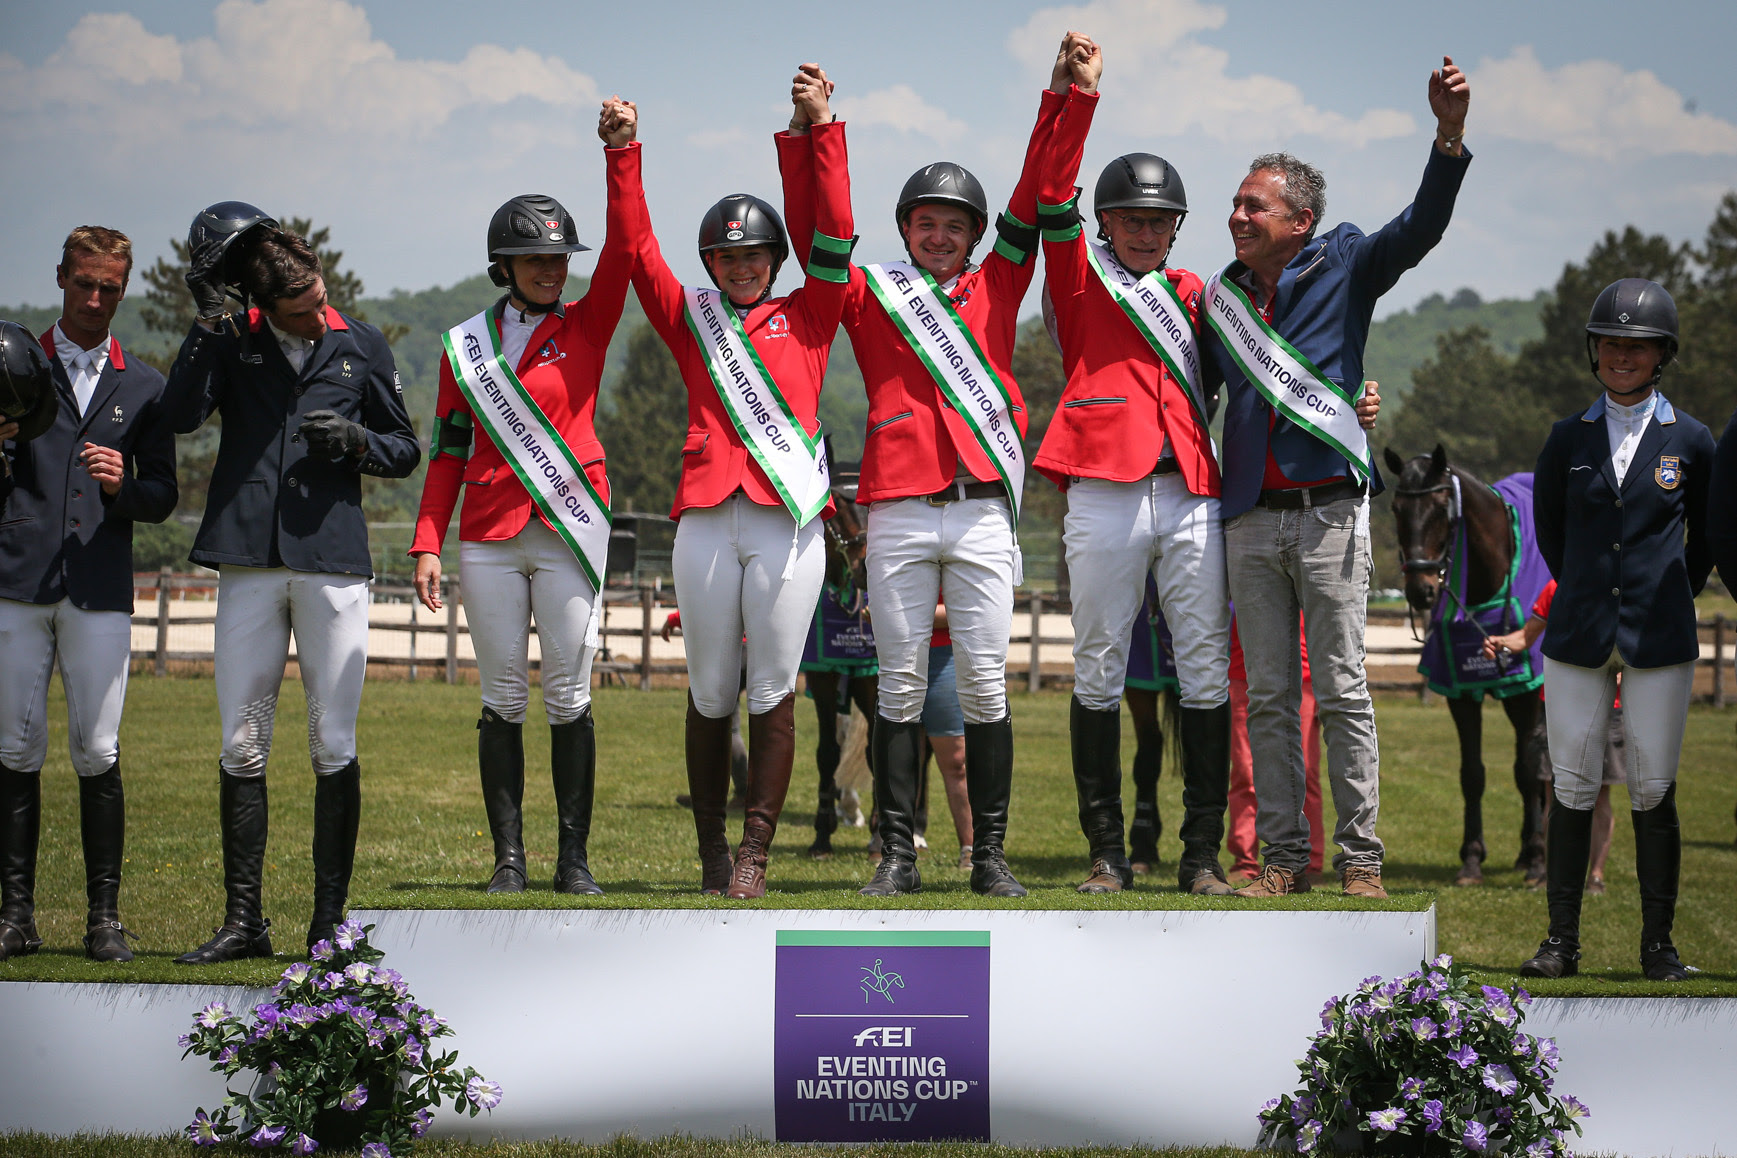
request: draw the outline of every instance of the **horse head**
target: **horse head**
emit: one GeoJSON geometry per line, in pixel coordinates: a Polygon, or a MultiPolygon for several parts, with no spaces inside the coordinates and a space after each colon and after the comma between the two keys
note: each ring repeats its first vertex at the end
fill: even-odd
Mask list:
{"type": "Polygon", "coordinates": [[[1443,447],[1439,443],[1432,453],[1403,460],[1390,448],[1385,449],[1385,462],[1399,481],[1392,493],[1391,507],[1397,522],[1398,542],[1408,604],[1417,612],[1429,614],[1441,596],[1450,563],[1458,514],[1452,470],[1443,447]]]}
{"type": "Polygon", "coordinates": [[[848,609],[861,610],[867,584],[866,557],[867,538],[862,519],[861,509],[854,500],[854,488],[833,487],[835,513],[825,523],[826,562],[825,583],[838,594],[840,604],[848,609]]]}

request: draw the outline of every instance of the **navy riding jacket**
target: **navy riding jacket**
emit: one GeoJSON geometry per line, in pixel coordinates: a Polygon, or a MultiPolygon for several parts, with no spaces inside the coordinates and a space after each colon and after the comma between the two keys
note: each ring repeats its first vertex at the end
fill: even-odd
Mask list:
{"type": "Polygon", "coordinates": [[[1556,422],[1536,463],[1534,497],[1535,526],[1540,552],[1559,583],[1541,648],[1547,658],[1586,668],[1603,667],[1615,648],[1626,665],[1654,669],[1694,661],[1699,655],[1694,599],[1710,574],[1712,558],[1706,533],[1706,508],[1715,447],[1709,429],[1660,397],[1620,487],[1615,478],[1605,417],[1605,394],[1584,411],[1556,422]]]}
{"type": "Polygon", "coordinates": [[[372,575],[366,523],[362,509],[360,476],[405,477],[420,462],[420,446],[407,416],[393,356],[380,330],[327,308],[328,330],[311,350],[297,375],[258,309],[251,311],[246,341],[224,328],[212,333],[194,324],[169,375],[168,393],[176,432],[191,433],[214,413],[223,415],[221,438],[202,523],[190,558],[208,566],[284,567],[306,572],[372,575]],[[360,463],[311,456],[298,430],[305,415],[326,409],[367,428],[368,451],[360,463]]]}
{"type": "Polygon", "coordinates": [[[68,375],[54,348],[52,327],[41,339],[51,366],[59,403],[53,426],[32,441],[5,444],[10,473],[0,472],[0,597],[40,605],[67,600],[86,611],[133,611],[132,540],[134,522],[162,523],[173,511],[178,499],[174,439],[163,405],[163,375],[138,358],[128,362],[118,341],[110,338],[109,357],[86,410],[81,417],[68,375]],[[122,451],[126,471],[119,492],[109,497],[79,461],[86,442],[122,451]]]}
{"type": "MultiPolygon", "coordinates": [[[[1326,377],[1358,394],[1364,379],[1364,355],[1375,302],[1439,242],[1448,224],[1471,153],[1449,156],[1433,146],[1414,202],[1373,236],[1350,224],[1342,224],[1311,240],[1283,269],[1273,301],[1270,325],[1326,377]]],[[[1204,369],[1209,394],[1221,379],[1227,386],[1222,463],[1222,516],[1227,519],[1250,510],[1259,498],[1266,468],[1272,408],[1249,382],[1223,343],[1203,319],[1204,369]]],[[[1271,451],[1281,471],[1294,480],[1316,480],[1349,475],[1346,458],[1282,415],[1270,429],[1271,451]]],[[[1233,261],[1223,276],[1234,281],[1247,267],[1233,261]]],[[[1372,494],[1384,490],[1378,471],[1371,476],[1372,494]]]]}
{"type": "Polygon", "coordinates": [[[1734,413],[1717,444],[1709,487],[1707,518],[1707,536],[1714,563],[1728,589],[1737,591],[1737,413],[1734,413]]]}

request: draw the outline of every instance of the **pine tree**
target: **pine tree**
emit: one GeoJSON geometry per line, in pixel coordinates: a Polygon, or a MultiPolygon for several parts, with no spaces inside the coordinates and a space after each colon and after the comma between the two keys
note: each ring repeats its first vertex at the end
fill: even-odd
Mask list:
{"type": "Polygon", "coordinates": [[[631,335],[621,376],[612,386],[608,413],[599,415],[597,426],[607,457],[613,510],[663,514],[673,503],[681,468],[681,452],[688,428],[687,391],[674,358],[652,326],[643,323],[631,335]]]}

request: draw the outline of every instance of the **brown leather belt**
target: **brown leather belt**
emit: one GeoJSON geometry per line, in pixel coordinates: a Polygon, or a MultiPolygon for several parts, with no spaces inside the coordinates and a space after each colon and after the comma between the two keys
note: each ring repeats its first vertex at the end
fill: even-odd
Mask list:
{"type": "Polygon", "coordinates": [[[1002,483],[974,481],[968,482],[956,482],[934,493],[917,497],[933,505],[940,505],[964,499],[979,499],[1005,497],[1006,489],[1002,483]]]}
{"type": "Polygon", "coordinates": [[[1256,505],[1276,510],[1298,510],[1309,509],[1345,499],[1362,497],[1366,491],[1366,484],[1349,479],[1316,486],[1262,490],[1256,505]]]}

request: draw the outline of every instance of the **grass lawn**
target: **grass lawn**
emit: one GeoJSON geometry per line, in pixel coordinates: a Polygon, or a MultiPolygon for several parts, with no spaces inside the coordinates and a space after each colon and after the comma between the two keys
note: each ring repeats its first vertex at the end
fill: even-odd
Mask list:
{"type": "MultiPolygon", "coordinates": [[[[36,956],[0,964],[0,980],[108,980],[270,983],[288,959],[189,969],[169,959],[206,938],[223,913],[216,781],[217,709],[209,678],[133,679],[122,738],[130,816],[122,917],[143,939],[135,963],[103,966],[82,959],[83,885],[75,782],[65,752],[64,702],[55,688],[38,883],[38,923],[48,945],[36,956]]],[[[1438,903],[1441,948],[1504,983],[1537,943],[1546,925],[1544,898],[1513,871],[1520,809],[1508,775],[1512,738],[1497,707],[1488,706],[1487,883],[1479,889],[1453,889],[1460,816],[1455,738],[1446,708],[1397,697],[1379,701],[1389,902],[1352,902],[1330,889],[1273,906],[1411,908],[1438,903]]],[[[368,684],[360,724],[365,809],[351,901],[373,907],[482,906],[492,855],[476,781],[474,686],[382,681],[368,684]]],[[[503,904],[638,907],[752,904],[699,899],[691,815],[673,802],[685,785],[682,763],[683,692],[604,689],[597,696],[600,786],[591,847],[592,867],[609,896],[557,899],[547,892],[556,840],[544,728],[536,705],[527,732],[526,833],[534,891],[503,904]]],[[[1704,975],[1679,987],[1651,985],[1638,978],[1639,917],[1626,795],[1621,789],[1608,896],[1587,898],[1583,977],[1531,987],[1540,994],[1737,994],[1737,910],[1727,892],[1737,872],[1732,813],[1737,794],[1732,714],[1697,706],[1691,713],[1679,793],[1685,844],[1676,943],[1704,975]]],[[[987,901],[970,894],[937,784],[921,895],[889,903],[908,907],[1233,907],[1243,903],[1182,897],[1173,879],[1180,787],[1170,763],[1161,782],[1165,867],[1121,897],[1084,898],[1072,890],[1086,868],[1068,762],[1068,696],[1013,694],[1018,765],[1009,838],[1010,864],[1034,895],[1026,902],[987,901]]],[[[282,953],[300,953],[310,909],[309,839],[312,795],[301,685],[284,683],[272,771],[272,823],[264,900],[282,953]]],[[[845,829],[834,836],[838,856],[818,863],[806,857],[815,799],[813,713],[799,706],[799,767],[770,869],[770,906],[883,907],[854,893],[871,876],[866,829],[845,829]]],[[[1134,744],[1125,723],[1124,766],[1134,744]]]]}

